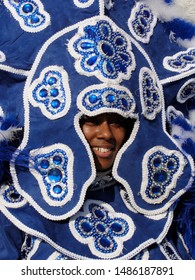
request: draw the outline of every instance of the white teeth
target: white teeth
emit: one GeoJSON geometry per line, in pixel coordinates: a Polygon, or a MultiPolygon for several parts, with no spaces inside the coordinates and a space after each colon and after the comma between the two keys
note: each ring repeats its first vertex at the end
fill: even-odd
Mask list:
{"type": "Polygon", "coordinates": [[[105,153],[111,150],[111,149],[106,148],[94,147],[94,150],[96,150],[100,152],[105,153]]]}

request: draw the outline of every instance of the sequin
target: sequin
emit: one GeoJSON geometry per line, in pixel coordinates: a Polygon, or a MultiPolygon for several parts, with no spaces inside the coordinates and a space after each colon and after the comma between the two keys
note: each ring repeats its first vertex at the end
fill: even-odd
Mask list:
{"type": "Polygon", "coordinates": [[[93,254],[103,258],[110,257],[118,256],[123,248],[123,242],[132,236],[134,232],[134,226],[133,222],[130,217],[126,215],[121,213],[117,213],[112,209],[110,205],[106,204],[102,205],[101,201],[86,201],[84,205],[84,212],[80,212],[75,215],[70,222],[70,228],[73,235],[81,242],[85,244],[88,243],[89,247],[93,254]]]}
{"type": "Polygon", "coordinates": [[[82,27],[82,31],[70,40],[69,46],[69,50],[72,56],[77,59],[75,65],[78,72],[82,69],[82,73],[85,75],[93,75],[97,76],[100,80],[104,81],[109,80],[120,80],[128,78],[135,67],[135,61],[133,53],[131,51],[130,39],[125,37],[125,35],[120,32],[119,28],[115,27],[113,22],[112,27],[110,22],[106,20],[97,20],[93,25],[86,25],[82,27]],[[79,35],[84,33],[84,36],[79,35]]]}

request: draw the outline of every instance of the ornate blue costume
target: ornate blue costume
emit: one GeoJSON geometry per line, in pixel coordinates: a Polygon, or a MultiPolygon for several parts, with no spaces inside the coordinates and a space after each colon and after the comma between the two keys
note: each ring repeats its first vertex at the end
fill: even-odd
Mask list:
{"type": "Polygon", "coordinates": [[[161,7],[168,7],[172,11],[180,11],[182,1],[154,1],[117,0],[113,1],[95,0],[59,0],[55,3],[51,0],[3,0],[0,6],[1,35],[0,40],[0,129],[1,152],[0,157],[1,176],[0,199],[0,259],[150,259],[154,260],[179,259],[195,259],[195,252],[193,247],[194,189],[195,121],[194,100],[195,82],[195,22],[174,12],[166,17],[161,11],[161,7]],[[127,119],[135,119],[134,126],[130,136],[117,154],[112,170],[97,173],[92,153],[80,127],[80,120],[83,115],[94,116],[107,112],[116,113],[127,119]],[[191,32],[185,33],[184,26],[190,27],[191,32]],[[23,139],[18,145],[19,137],[23,139]]]}

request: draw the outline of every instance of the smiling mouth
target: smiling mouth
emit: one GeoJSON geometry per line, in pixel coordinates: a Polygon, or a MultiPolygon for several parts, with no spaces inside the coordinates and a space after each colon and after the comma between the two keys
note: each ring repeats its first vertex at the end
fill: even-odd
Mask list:
{"type": "Polygon", "coordinates": [[[94,154],[99,158],[103,158],[107,159],[105,158],[109,159],[108,158],[110,159],[113,155],[114,149],[113,147],[109,148],[101,147],[93,147],[92,149],[94,154]]]}
{"type": "Polygon", "coordinates": [[[97,147],[93,147],[93,150],[101,153],[105,153],[109,152],[113,150],[113,148],[107,148],[97,147]]]}

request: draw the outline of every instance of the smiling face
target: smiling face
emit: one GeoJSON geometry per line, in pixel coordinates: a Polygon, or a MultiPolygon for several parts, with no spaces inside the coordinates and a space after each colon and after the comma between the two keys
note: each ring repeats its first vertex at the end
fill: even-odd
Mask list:
{"type": "Polygon", "coordinates": [[[91,147],[94,157],[96,168],[99,171],[107,170],[112,166],[118,151],[120,149],[126,138],[126,130],[125,125],[126,121],[123,117],[115,113],[105,113],[97,116],[91,117],[86,116],[82,118],[81,123],[81,127],[86,139],[91,147]]]}

